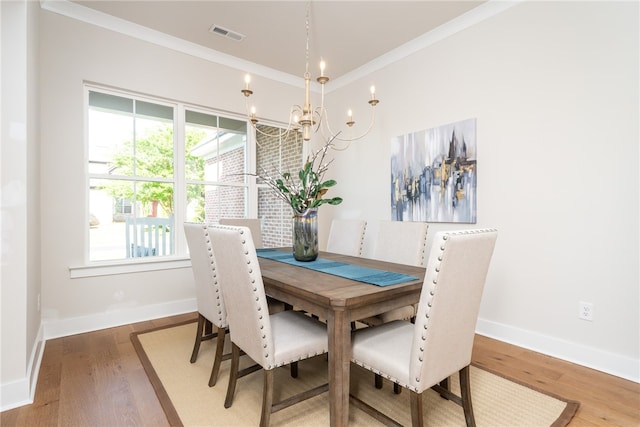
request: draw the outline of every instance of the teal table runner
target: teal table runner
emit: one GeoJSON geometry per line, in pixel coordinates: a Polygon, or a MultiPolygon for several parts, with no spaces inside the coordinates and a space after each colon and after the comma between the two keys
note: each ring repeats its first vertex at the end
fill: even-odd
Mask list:
{"type": "Polygon", "coordinates": [[[257,254],[259,257],[269,259],[318,271],[349,279],[379,286],[388,286],[416,280],[420,279],[417,277],[399,273],[385,271],[356,265],[340,262],[319,258],[311,262],[302,262],[295,260],[292,253],[280,251],[273,249],[257,249],[257,254]]]}

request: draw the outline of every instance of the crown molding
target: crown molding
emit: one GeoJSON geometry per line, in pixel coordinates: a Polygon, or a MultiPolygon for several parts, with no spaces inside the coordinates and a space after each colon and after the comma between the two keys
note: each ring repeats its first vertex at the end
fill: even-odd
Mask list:
{"type": "MultiPolygon", "coordinates": [[[[245,60],[163,33],[66,0],[39,0],[42,9],[90,24],[158,45],[215,63],[233,68],[296,87],[304,88],[304,79],[278,70],[245,60]]],[[[409,56],[448,37],[496,15],[526,0],[490,0],[481,5],[429,32],[424,34],[405,44],[332,81],[325,89],[325,93],[329,93],[409,56]]],[[[312,82],[312,91],[320,93],[320,84],[312,82]]]]}
{"type": "Polygon", "coordinates": [[[327,88],[327,93],[340,88],[411,55],[472,26],[501,13],[527,0],[513,0],[509,1],[497,0],[490,0],[481,5],[438,27],[390,51],[354,70],[332,81],[331,88],[327,88]]]}
{"type": "Polygon", "coordinates": [[[252,62],[241,59],[158,31],[66,0],[39,0],[42,9],[125,35],[164,47],[218,64],[241,70],[290,85],[303,88],[305,79],[252,62]]]}

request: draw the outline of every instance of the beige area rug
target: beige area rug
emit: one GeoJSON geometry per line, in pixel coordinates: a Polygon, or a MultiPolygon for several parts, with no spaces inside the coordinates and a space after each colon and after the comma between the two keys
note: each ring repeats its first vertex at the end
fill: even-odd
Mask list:
{"type": "MultiPolygon", "coordinates": [[[[132,334],[133,343],[171,424],[189,426],[255,426],[259,424],[263,376],[261,370],[238,380],[233,406],[226,410],[223,405],[228,381],[230,361],[223,361],[216,386],[210,389],[207,385],[213,361],[215,340],[203,342],[196,364],[189,363],[197,324],[191,322],[132,334]]],[[[579,404],[541,393],[476,367],[471,368],[472,399],[477,426],[563,426],[569,423],[579,404]]],[[[398,395],[393,394],[391,383],[385,381],[382,391],[374,388],[372,374],[352,364],[351,393],[405,425],[411,424],[407,389],[398,395]]],[[[275,400],[280,399],[327,382],[327,364],[325,356],[321,356],[299,363],[299,375],[296,380],[290,377],[288,368],[277,368],[275,379],[275,400]]],[[[329,426],[329,409],[328,392],[273,414],[271,418],[271,426],[329,426]]],[[[426,426],[465,426],[462,408],[429,390],[424,393],[423,400],[426,426]]],[[[351,404],[349,422],[351,426],[375,426],[381,424],[351,404]]],[[[457,374],[451,378],[451,390],[458,391],[457,374]]],[[[246,355],[240,363],[253,364],[246,355]]]]}

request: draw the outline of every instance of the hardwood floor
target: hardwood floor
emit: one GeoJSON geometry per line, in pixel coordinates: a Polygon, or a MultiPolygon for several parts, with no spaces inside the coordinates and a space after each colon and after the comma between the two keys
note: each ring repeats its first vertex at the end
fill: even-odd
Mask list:
{"type": "MultiPolygon", "coordinates": [[[[167,420],[130,341],[129,333],[196,318],[196,314],[187,314],[51,340],[46,343],[34,404],[3,412],[0,417],[0,425],[4,427],[13,426],[168,426],[167,420]]],[[[640,384],[622,379],[478,335],[475,340],[473,360],[476,364],[535,388],[580,402],[580,408],[569,426],[640,426],[640,384]]]]}

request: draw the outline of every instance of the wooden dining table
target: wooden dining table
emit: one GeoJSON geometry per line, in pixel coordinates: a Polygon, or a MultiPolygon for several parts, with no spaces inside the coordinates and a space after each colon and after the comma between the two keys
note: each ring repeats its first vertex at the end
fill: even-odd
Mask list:
{"type": "MultiPolygon", "coordinates": [[[[351,352],[351,322],[401,307],[417,303],[424,278],[425,268],[391,263],[370,259],[343,255],[320,251],[319,258],[414,276],[418,279],[387,286],[378,286],[309,269],[265,258],[258,257],[266,294],[294,307],[315,315],[327,321],[329,362],[328,372],[330,411],[330,425],[334,427],[347,426],[349,418],[349,399],[351,352]]],[[[281,248],[280,250],[291,252],[291,248],[281,248]]]]}

